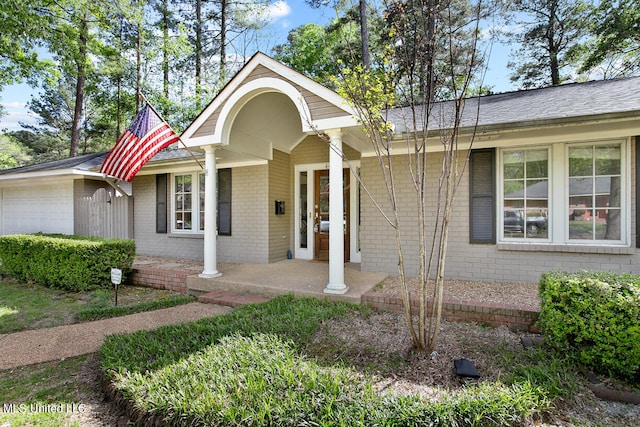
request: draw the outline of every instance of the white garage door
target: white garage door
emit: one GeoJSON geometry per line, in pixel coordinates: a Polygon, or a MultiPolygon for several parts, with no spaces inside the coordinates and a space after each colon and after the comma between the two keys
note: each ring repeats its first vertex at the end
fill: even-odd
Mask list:
{"type": "Polygon", "coordinates": [[[3,223],[1,229],[3,234],[21,234],[41,232],[46,233],[52,233],[73,234],[74,230],[73,214],[74,210],[73,197],[73,182],[63,184],[49,185],[40,185],[36,187],[4,188],[2,192],[2,202],[0,206],[2,213],[0,217],[3,223]]]}

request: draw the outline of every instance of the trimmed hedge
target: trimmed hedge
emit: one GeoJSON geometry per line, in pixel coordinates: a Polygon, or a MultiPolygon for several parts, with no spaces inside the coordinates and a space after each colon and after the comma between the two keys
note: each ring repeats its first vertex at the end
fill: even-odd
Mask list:
{"type": "Polygon", "coordinates": [[[122,268],[123,275],[131,270],[135,254],[135,243],[131,240],[90,238],[73,236],[49,235],[0,235],[0,274],[14,277],[24,281],[31,281],[48,287],[72,291],[78,291],[111,286],[111,268],[122,268]]]}
{"type": "Polygon", "coordinates": [[[174,297],[158,300],[141,302],[134,305],[112,306],[93,308],[87,308],[76,313],[74,317],[77,322],[82,322],[115,317],[144,312],[176,306],[193,302],[197,299],[193,296],[185,295],[179,295],[174,297]]]}
{"type": "Polygon", "coordinates": [[[640,289],[640,275],[582,272],[573,274],[557,272],[543,274],[540,281],[539,288],[542,301],[539,325],[547,343],[558,350],[573,352],[577,357],[578,361],[595,370],[624,378],[640,378],[640,289]]]}

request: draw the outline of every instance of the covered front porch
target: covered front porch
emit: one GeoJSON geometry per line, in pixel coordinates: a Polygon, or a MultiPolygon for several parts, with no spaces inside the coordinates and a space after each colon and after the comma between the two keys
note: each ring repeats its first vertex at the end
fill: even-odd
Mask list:
{"type": "Polygon", "coordinates": [[[225,291],[267,298],[279,295],[291,294],[297,297],[306,296],[322,299],[326,298],[338,301],[344,301],[360,304],[363,296],[386,278],[386,274],[378,273],[361,272],[359,263],[346,263],[344,269],[345,279],[349,284],[349,290],[343,294],[328,294],[324,292],[328,279],[329,272],[327,263],[301,260],[285,260],[269,264],[233,263],[220,263],[218,267],[222,275],[216,278],[201,278],[198,273],[202,271],[203,265],[201,261],[182,259],[155,257],[138,257],[134,263],[134,280],[135,284],[171,289],[181,292],[201,296],[213,291],[225,291]]]}
{"type": "MultiPolygon", "coordinates": [[[[359,245],[350,245],[351,239],[356,240],[359,227],[358,216],[358,185],[349,185],[349,177],[355,174],[363,147],[360,125],[348,103],[334,92],[260,54],[256,54],[226,87],[185,131],[182,137],[184,145],[205,152],[203,197],[199,215],[203,237],[203,271],[190,282],[204,284],[234,283],[218,265],[219,257],[244,264],[248,252],[260,252],[253,260],[264,260],[268,263],[277,262],[287,255],[298,260],[329,261],[315,266],[316,272],[310,273],[315,280],[325,280],[321,292],[328,295],[347,295],[352,284],[344,263],[360,261],[359,245]],[[235,214],[227,215],[232,223],[222,239],[219,233],[217,173],[222,167],[230,169],[234,184],[230,203],[235,214]],[[242,188],[240,175],[256,167],[251,186],[242,188]],[[242,235],[250,230],[251,236],[242,235]]],[[[290,273],[299,278],[299,273],[294,270],[290,273]]]]}
{"type": "Polygon", "coordinates": [[[321,299],[325,298],[338,301],[344,301],[359,304],[363,294],[373,289],[376,285],[386,278],[386,274],[378,273],[361,272],[358,264],[346,263],[344,269],[345,281],[349,284],[349,288],[344,294],[326,294],[325,289],[329,279],[329,271],[327,263],[298,260],[293,259],[281,261],[269,264],[232,264],[222,266],[222,276],[215,278],[201,278],[198,274],[187,277],[187,292],[196,295],[201,295],[209,292],[222,290],[243,293],[265,297],[270,297],[286,294],[291,294],[297,297],[307,296],[321,299]]]}

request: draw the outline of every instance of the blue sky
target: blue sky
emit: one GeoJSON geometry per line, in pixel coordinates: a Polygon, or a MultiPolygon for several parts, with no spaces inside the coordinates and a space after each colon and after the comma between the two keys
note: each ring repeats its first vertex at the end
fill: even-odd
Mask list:
{"type": "MultiPolygon", "coordinates": [[[[312,23],[327,24],[335,15],[335,11],[330,7],[322,9],[312,9],[302,0],[275,0],[268,11],[271,22],[267,32],[274,35],[276,39],[270,43],[269,47],[285,41],[288,33],[291,29],[306,23],[312,23]]],[[[34,93],[33,89],[26,84],[19,84],[6,87],[0,94],[0,101],[8,114],[0,118],[0,130],[6,129],[10,131],[21,129],[18,122],[35,124],[35,117],[26,109],[26,104],[34,93]]],[[[506,66],[508,58],[508,49],[500,45],[495,45],[492,50],[488,66],[489,67],[484,83],[493,86],[495,92],[502,92],[514,89],[508,79],[508,72],[506,66]]]]}

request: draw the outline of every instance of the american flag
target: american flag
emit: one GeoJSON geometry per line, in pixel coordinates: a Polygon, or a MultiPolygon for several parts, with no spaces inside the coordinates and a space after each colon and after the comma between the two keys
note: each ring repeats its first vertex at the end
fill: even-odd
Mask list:
{"type": "Polygon", "coordinates": [[[129,183],[145,163],[161,150],[180,139],[167,123],[162,120],[151,106],[147,103],[138,113],[132,123],[119,138],[114,147],[109,153],[103,163],[100,172],[120,179],[129,183]]]}

